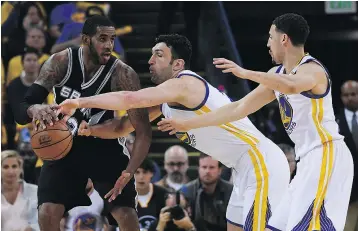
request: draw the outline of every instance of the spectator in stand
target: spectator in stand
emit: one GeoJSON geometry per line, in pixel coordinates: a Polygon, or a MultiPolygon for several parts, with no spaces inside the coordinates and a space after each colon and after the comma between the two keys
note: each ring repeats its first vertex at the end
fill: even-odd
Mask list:
{"type": "Polygon", "coordinates": [[[227,181],[220,179],[222,163],[203,153],[201,153],[199,159],[199,177],[196,179],[186,184],[181,190],[185,196],[189,201],[192,214],[192,219],[194,222],[198,231],[227,231],[226,211],[229,200],[234,186],[227,181]]]}
{"type": "Polygon", "coordinates": [[[164,167],[167,173],[161,180],[156,183],[156,184],[165,188],[172,192],[174,192],[178,190],[185,184],[189,181],[187,174],[188,166],[189,168],[188,161],[188,155],[186,149],[178,145],[174,145],[167,149],[165,153],[164,160],[164,167]]]}
{"type": "Polygon", "coordinates": [[[137,207],[138,217],[140,225],[141,230],[149,230],[151,226],[155,225],[155,224],[159,218],[160,211],[166,204],[166,200],[168,192],[165,188],[155,185],[151,183],[151,179],[153,176],[154,171],[154,167],[153,162],[149,159],[147,157],[136,171],[134,175],[136,187],[136,190],[138,194],[138,203],[137,207]]]}
{"type": "Polygon", "coordinates": [[[351,80],[344,83],[341,88],[341,99],[344,106],[336,117],[339,127],[340,134],[341,134],[345,137],[344,140],[351,152],[353,159],[355,169],[352,189],[351,193],[350,204],[348,210],[345,228],[344,227],[344,231],[358,231],[358,81],[351,80]]]}
{"type": "MultiPolygon", "coordinates": [[[[64,26],[62,32],[55,45],[54,44],[51,50],[51,53],[54,53],[59,52],[69,47],[73,47],[80,46],[82,41],[81,37],[81,33],[82,29],[84,23],[80,22],[72,22],[74,23],[67,24],[64,26]]],[[[124,50],[117,36],[114,42],[114,51],[112,54],[118,58],[124,59],[124,50]]],[[[96,6],[92,6],[87,9],[86,14],[86,18],[90,17],[94,15],[105,15],[104,11],[100,8],[96,6]]]]}
{"type": "Polygon", "coordinates": [[[20,155],[14,150],[1,151],[1,187],[2,191],[1,208],[1,230],[15,230],[34,231],[40,230],[38,224],[37,201],[37,186],[27,183],[22,179],[23,175],[23,161],[20,155]]]}
{"type": "MultiPolygon", "coordinates": [[[[49,55],[45,53],[43,53],[43,48],[44,48],[46,44],[45,33],[41,28],[35,27],[31,27],[27,32],[26,36],[26,40],[25,42],[27,47],[32,47],[36,49],[39,54],[39,64],[43,64],[49,57],[49,55]]],[[[7,78],[6,80],[7,84],[17,77],[20,76],[23,70],[22,59],[21,55],[17,55],[10,60],[7,71],[7,78]]],[[[23,53],[24,51],[20,52],[23,53]]]]}

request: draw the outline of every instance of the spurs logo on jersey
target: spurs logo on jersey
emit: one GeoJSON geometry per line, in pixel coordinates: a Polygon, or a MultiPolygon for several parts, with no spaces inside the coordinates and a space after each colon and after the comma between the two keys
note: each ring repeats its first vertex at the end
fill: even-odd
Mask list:
{"type": "MultiPolygon", "coordinates": [[[[316,59],[309,55],[305,55],[295,68],[291,71],[290,75],[294,75],[300,66],[309,62],[314,62],[322,67],[326,73],[328,81],[328,85],[325,93],[321,95],[316,95],[309,91],[303,92],[299,94],[286,95],[282,93],[275,91],[275,95],[279,103],[280,112],[283,125],[291,139],[295,144],[297,158],[301,157],[316,147],[321,145],[326,142],[333,140],[342,139],[342,137],[338,132],[338,126],[335,120],[332,104],[332,98],[330,88],[331,83],[329,78],[329,74],[325,67],[316,59]]],[[[285,73],[284,67],[280,65],[275,73],[285,73]]]]}
{"type": "MultiPolygon", "coordinates": [[[[244,118],[244,119],[219,126],[213,126],[194,129],[187,132],[179,132],[175,134],[180,140],[205,153],[209,154],[221,162],[229,167],[233,167],[241,157],[241,156],[246,154],[253,146],[266,139],[254,126],[248,118],[244,118]]],[[[230,99],[208,83],[201,77],[195,73],[187,70],[180,72],[178,78],[184,75],[194,77],[202,80],[206,88],[206,95],[204,100],[198,107],[190,109],[180,106],[169,106],[166,102],[162,106],[163,115],[167,118],[171,118],[188,119],[188,118],[212,111],[225,105],[231,103],[230,99]]]]}
{"type": "MultiPolygon", "coordinates": [[[[74,49],[70,48],[67,49],[68,59],[68,65],[66,74],[61,82],[54,86],[53,90],[55,98],[55,102],[58,104],[67,99],[73,99],[81,97],[86,97],[96,95],[102,93],[111,92],[111,77],[119,60],[112,56],[106,65],[101,65],[95,74],[90,78],[86,78],[85,74],[83,58],[83,47],[74,49]]],[[[73,135],[76,134],[78,127],[82,120],[90,120],[92,124],[100,123],[106,120],[114,118],[114,113],[111,111],[105,111],[98,109],[81,109],[76,111],[72,118],[68,122],[70,128],[73,135]]]]}

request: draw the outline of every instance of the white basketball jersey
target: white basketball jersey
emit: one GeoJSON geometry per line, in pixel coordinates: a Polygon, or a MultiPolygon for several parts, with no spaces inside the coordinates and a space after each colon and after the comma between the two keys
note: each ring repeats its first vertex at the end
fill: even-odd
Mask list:
{"type": "MultiPolygon", "coordinates": [[[[229,167],[234,167],[235,165],[242,155],[246,154],[253,146],[267,139],[251,122],[248,118],[244,118],[244,119],[219,126],[213,126],[194,129],[187,132],[178,132],[176,135],[180,140],[205,153],[211,156],[229,167]]],[[[201,77],[192,71],[186,70],[179,73],[178,78],[184,75],[188,76],[192,76],[202,80],[205,84],[206,88],[206,94],[205,98],[201,104],[195,108],[190,109],[184,107],[170,106],[166,103],[162,104],[161,108],[163,115],[167,118],[171,118],[186,119],[215,110],[227,104],[231,103],[231,100],[224,94],[212,86],[201,77]]]]}
{"type": "Polygon", "coordinates": [[[72,209],[68,212],[70,214],[66,217],[65,226],[65,230],[68,231],[80,230],[84,230],[103,231],[104,219],[101,215],[104,208],[104,201],[96,190],[93,191],[89,197],[90,197],[92,204],[89,206],[79,206],[72,209]]]}
{"type": "MultiPolygon", "coordinates": [[[[331,87],[331,82],[329,78],[329,74],[325,67],[317,60],[309,55],[305,55],[296,67],[291,71],[290,75],[294,75],[302,64],[310,62],[314,62],[320,65],[325,70],[328,80],[328,84],[326,92],[321,95],[315,95],[308,91],[297,94],[288,95],[275,91],[275,94],[278,101],[282,122],[290,138],[295,144],[296,158],[301,157],[316,147],[320,146],[327,142],[344,138],[338,133],[338,124],[336,123],[332,104],[331,87]]],[[[284,67],[280,65],[275,73],[285,73],[284,67]]]]}

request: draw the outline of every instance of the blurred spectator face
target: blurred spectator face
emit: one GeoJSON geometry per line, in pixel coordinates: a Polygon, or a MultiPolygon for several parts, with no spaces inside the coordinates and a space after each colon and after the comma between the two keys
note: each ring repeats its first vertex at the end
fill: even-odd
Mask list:
{"type": "Polygon", "coordinates": [[[105,65],[109,60],[114,47],[114,41],[116,37],[115,31],[115,27],[100,26],[102,27],[97,27],[97,32],[94,36],[90,37],[86,35],[85,34],[84,44],[88,45],[89,46],[90,54],[94,59],[95,63],[103,65],[105,65]]]}
{"type": "Polygon", "coordinates": [[[287,35],[284,34],[276,30],[276,26],[274,25],[272,25],[269,32],[269,37],[267,45],[268,49],[269,47],[269,52],[272,58],[273,65],[274,64],[281,64],[283,60],[284,53],[284,49],[283,47],[284,43],[287,43],[287,39],[288,39],[287,35]]]}
{"type": "Polygon", "coordinates": [[[156,84],[160,84],[172,77],[173,73],[173,68],[176,68],[175,65],[178,61],[179,60],[173,60],[171,50],[165,43],[162,42],[157,44],[152,48],[152,55],[148,62],[150,66],[149,68],[151,76],[151,81],[156,84]]]}
{"type": "Polygon", "coordinates": [[[23,67],[25,72],[28,73],[37,73],[39,69],[40,64],[38,62],[38,56],[36,54],[32,53],[26,53],[23,60],[23,67]]]}
{"type": "Polygon", "coordinates": [[[29,20],[31,24],[37,24],[41,21],[41,17],[37,7],[33,6],[32,6],[30,7],[29,7],[26,17],[28,17],[29,20]]]}
{"type": "Polygon", "coordinates": [[[213,184],[217,182],[217,181],[220,177],[221,173],[221,169],[219,166],[219,162],[211,157],[210,156],[208,157],[200,158],[199,161],[199,178],[201,182],[208,185],[209,184],[213,184]]]}
{"type": "Polygon", "coordinates": [[[180,183],[184,180],[188,166],[188,158],[186,150],[180,146],[176,145],[168,149],[165,154],[165,169],[170,179],[171,180],[176,183],[180,183]]]}
{"type": "Polygon", "coordinates": [[[341,99],[345,107],[349,110],[354,112],[358,110],[358,81],[348,81],[344,83],[341,88],[341,99]]]}
{"type": "Polygon", "coordinates": [[[134,175],[135,179],[136,189],[144,189],[148,188],[151,181],[152,176],[153,178],[153,174],[152,172],[148,170],[144,170],[143,168],[138,168],[135,173],[134,175]]]}
{"type": "Polygon", "coordinates": [[[31,28],[28,32],[27,34],[26,43],[27,46],[32,47],[39,50],[40,51],[45,47],[45,43],[46,43],[45,39],[45,35],[44,34],[40,29],[36,28],[31,28]]]}
{"type": "Polygon", "coordinates": [[[2,181],[9,183],[12,183],[17,182],[20,180],[20,176],[23,170],[22,169],[21,161],[16,157],[9,157],[5,159],[3,159],[1,164],[2,166],[1,177],[2,181]]]}

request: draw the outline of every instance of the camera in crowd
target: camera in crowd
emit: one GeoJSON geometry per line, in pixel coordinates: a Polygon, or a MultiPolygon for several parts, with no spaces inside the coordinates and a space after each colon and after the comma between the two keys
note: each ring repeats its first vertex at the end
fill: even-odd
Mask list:
{"type": "Polygon", "coordinates": [[[178,190],[176,193],[176,205],[165,210],[164,212],[169,212],[170,214],[170,219],[180,220],[184,218],[185,216],[184,210],[183,209],[180,205],[180,193],[178,190]]]}

